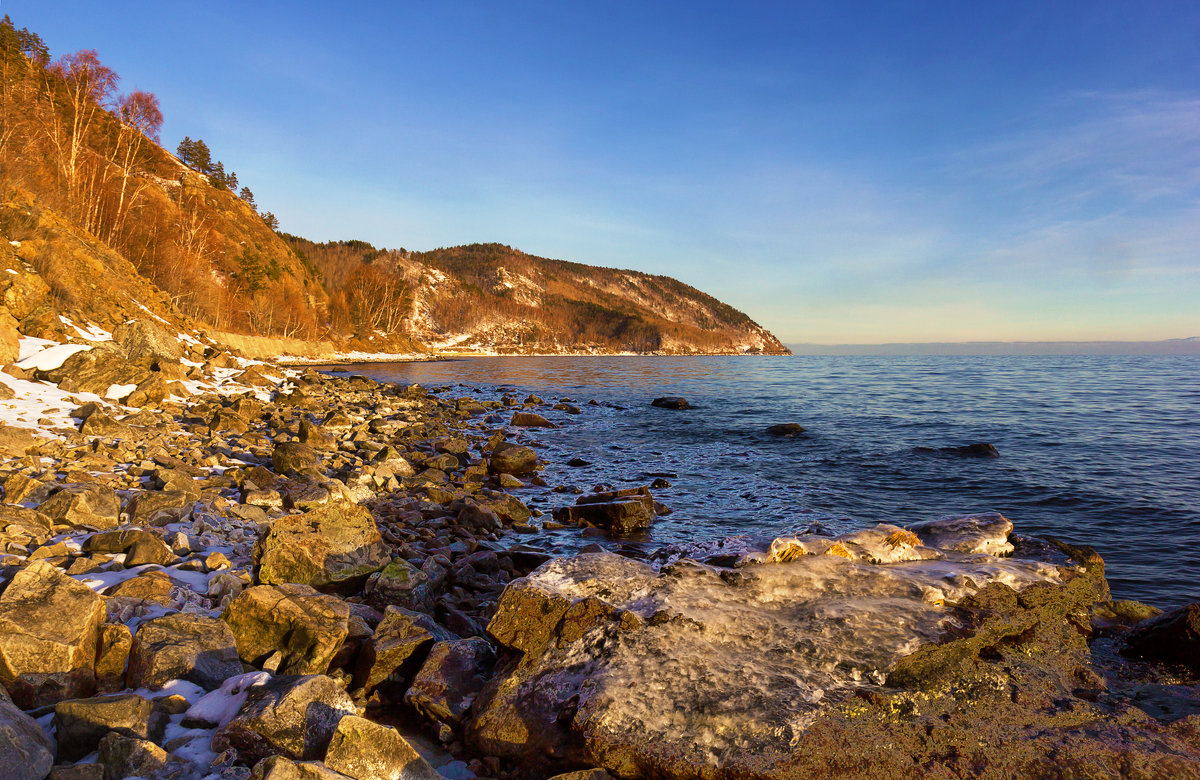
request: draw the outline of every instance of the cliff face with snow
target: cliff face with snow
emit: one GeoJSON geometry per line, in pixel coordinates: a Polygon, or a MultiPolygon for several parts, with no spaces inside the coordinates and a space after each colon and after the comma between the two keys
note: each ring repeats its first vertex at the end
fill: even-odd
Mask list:
{"type": "MultiPolygon", "coordinates": [[[[547,353],[781,354],[789,353],[776,337],[745,314],[674,278],[537,257],[500,244],[481,244],[418,252],[369,250],[371,262],[403,278],[406,310],[402,325],[411,337],[438,350],[508,354],[547,353]]],[[[301,251],[318,254],[320,246],[310,244],[301,251]]]]}

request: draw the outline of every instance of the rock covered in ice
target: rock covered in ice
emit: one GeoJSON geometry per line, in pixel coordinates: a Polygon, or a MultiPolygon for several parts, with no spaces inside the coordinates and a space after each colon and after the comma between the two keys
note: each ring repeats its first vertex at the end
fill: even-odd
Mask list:
{"type": "Polygon", "coordinates": [[[502,596],[488,632],[515,654],[478,697],[469,733],[479,750],[520,757],[564,755],[584,745],[572,758],[621,768],[621,775],[644,773],[652,766],[664,776],[716,769],[730,754],[785,755],[827,702],[844,700],[860,687],[881,684],[895,661],[942,635],[955,619],[949,606],[992,581],[1019,588],[1035,582],[1058,581],[1060,572],[1050,564],[969,555],[957,560],[929,554],[907,534],[896,528],[876,528],[844,543],[851,555],[805,554],[783,564],[722,571],[686,560],[661,569],[603,552],[550,561],[528,577],[511,583],[502,596]],[[890,565],[869,562],[883,557],[890,565]]]}

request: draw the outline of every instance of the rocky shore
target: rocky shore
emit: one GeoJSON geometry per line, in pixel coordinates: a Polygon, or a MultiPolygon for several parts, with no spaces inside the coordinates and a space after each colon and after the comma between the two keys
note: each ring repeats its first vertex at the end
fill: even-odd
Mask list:
{"type": "Polygon", "coordinates": [[[886,525],[839,537],[782,538],[756,554],[654,565],[594,548],[555,559],[536,543],[545,527],[580,527],[596,534],[634,534],[670,511],[646,488],[571,496],[546,483],[528,433],[587,418],[586,404],[532,397],[483,400],[468,389],[407,387],[247,361],[197,341],[181,343],[149,322],[137,322],[90,346],[45,345],[5,371],[0,394],[25,403],[0,430],[4,502],[0,507],[0,778],[488,778],[1111,777],[1200,777],[1200,606],[1162,615],[1148,606],[1111,600],[1099,557],[1085,549],[1019,538],[999,514],[954,518],[904,529],[886,525]],[[521,499],[538,490],[560,498],[553,521],[521,499]]]}

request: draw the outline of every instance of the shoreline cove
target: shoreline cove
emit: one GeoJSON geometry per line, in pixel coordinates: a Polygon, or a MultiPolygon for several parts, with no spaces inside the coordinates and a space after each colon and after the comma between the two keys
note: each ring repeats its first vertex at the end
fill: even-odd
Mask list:
{"type": "Polygon", "coordinates": [[[587,430],[610,437],[614,419],[713,412],[710,401],[689,412],[630,407],[546,387],[546,399],[510,389],[378,382],[340,366],[323,372],[208,355],[185,394],[167,394],[136,409],[49,383],[49,357],[20,380],[8,376],[16,425],[56,404],[55,439],[13,444],[4,481],[5,589],[0,595],[0,678],[12,701],[0,700],[0,717],[27,730],[21,740],[35,767],[97,761],[110,772],[182,778],[326,776],[386,743],[390,772],[432,778],[671,778],[907,777],[915,772],[945,776],[1200,776],[1200,670],[1161,654],[1165,618],[1153,607],[1111,597],[1102,558],[1090,549],[1048,539],[995,512],[895,524],[776,523],[774,533],[715,535],[702,544],[680,544],[666,532],[688,506],[686,470],[655,478],[636,461],[626,483],[575,488],[558,435],[587,430]],[[297,712],[334,713],[318,723],[297,712]]]}

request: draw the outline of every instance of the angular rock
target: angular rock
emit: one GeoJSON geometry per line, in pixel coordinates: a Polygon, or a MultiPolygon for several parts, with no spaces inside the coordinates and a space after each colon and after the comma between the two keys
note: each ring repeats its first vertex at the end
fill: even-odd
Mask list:
{"type": "Polygon", "coordinates": [[[1130,657],[1181,665],[1187,667],[1193,674],[1200,674],[1200,601],[1179,608],[1142,622],[1126,635],[1121,653],[1130,657]]]}
{"type": "Polygon", "coordinates": [[[382,570],[368,579],[366,590],[369,603],[380,611],[389,605],[395,605],[408,609],[420,611],[430,611],[435,600],[437,585],[425,572],[417,568],[403,558],[395,558],[382,570]]]}
{"type": "Polygon", "coordinates": [[[335,680],[323,675],[286,675],[273,678],[264,684],[249,689],[245,700],[235,716],[219,729],[213,739],[213,749],[219,752],[234,747],[244,763],[252,764],[271,755],[281,755],[298,760],[320,759],[324,755],[339,721],[346,716],[355,714],[355,707],[351,699],[335,680]]]}
{"type": "Polygon", "coordinates": [[[312,510],[301,515],[287,515],[275,521],[267,534],[255,547],[255,560],[258,580],[263,584],[300,583],[319,588],[360,585],[371,574],[387,566],[391,557],[369,510],[356,504],[337,503],[312,510]]]}
{"type": "Polygon", "coordinates": [[[430,650],[427,658],[405,695],[405,702],[433,721],[460,727],[474,699],[488,680],[496,659],[490,644],[483,637],[438,642],[430,650]]]}
{"type": "Polygon", "coordinates": [[[249,780],[344,780],[347,776],[329,769],[319,762],[295,762],[283,756],[271,756],[255,764],[249,780]]]}
{"type": "Polygon", "coordinates": [[[0,597],[0,680],[19,706],[31,707],[89,694],[95,689],[94,665],[100,632],[106,613],[103,600],[89,587],[67,576],[49,563],[38,561],[18,572],[0,597]]]}
{"type": "Polygon", "coordinates": [[[113,331],[113,341],[125,349],[125,358],[132,361],[146,360],[155,361],[159,360],[178,361],[184,354],[183,345],[177,336],[170,334],[154,323],[144,319],[128,320],[118,325],[113,331]]]}
{"type": "Polygon", "coordinates": [[[18,708],[10,699],[4,689],[0,687],[0,774],[7,780],[41,780],[46,777],[54,763],[56,746],[33,718],[18,708]]]}
{"type": "Polygon", "coordinates": [[[133,639],[127,676],[130,687],[156,690],[172,680],[179,679],[188,680],[209,691],[219,687],[225,679],[241,674],[243,670],[233,634],[226,623],[218,619],[190,613],[177,613],[143,622],[133,639]]]}
{"type": "Polygon", "coordinates": [[[99,483],[66,484],[38,506],[38,510],[48,516],[56,523],[99,530],[115,527],[119,523],[120,503],[114,490],[99,483]]]}
{"type": "Polygon", "coordinates": [[[125,566],[132,567],[148,564],[153,564],[165,566],[175,563],[177,558],[173,551],[160,538],[144,538],[138,540],[131,545],[126,552],[125,566]]]}
{"type": "Polygon", "coordinates": [[[195,494],[185,490],[160,490],[138,492],[129,503],[128,510],[131,523],[161,527],[171,523],[180,521],[190,510],[195,500],[195,494]]]}
{"type": "Polygon", "coordinates": [[[234,636],[240,658],[248,663],[259,664],[276,651],[284,655],[278,670],[284,674],[323,674],[348,635],[349,606],[338,597],[322,594],[307,585],[284,584],[276,586],[263,585],[247,588],[231,601],[221,617],[229,626],[234,636]]]}
{"type": "Polygon", "coordinates": [[[135,777],[151,778],[166,770],[171,756],[162,748],[148,740],[127,736],[117,732],[110,732],[101,739],[98,747],[99,762],[104,768],[105,780],[122,780],[135,777]]]}
{"type": "Polygon", "coordinates": [[[124,735],[157,742],[161,740],[167,723],[167,715],[156,709],[153,702],[134,694],[66,700],[55,705],[53,723],[58,745],[58,760],[64,762],[78,760],[95,750],[104,736],[114,731],[124,735]]]}
{"type": "Polygon", "coordinates": [[[453,640],[454,636],[437,624],[427,615],[394,606],[389,606],[371,638],[367,641],[359,655],[355,679],[356,687],[362,688],[368,694],[392,678],[406,683],[420,668],[429,650],[435,642],[453,640]]]}
{"type": "Polygon", "coordinates": [[[101,628],[95,671],[98,691],[103,692],[114,692],[125,688],[125,671],[133,641],[132,633],[127,626],[117,623],[106,623],[101,628]]]}
{"type": "Polygon", "coordinates": [[[308,468],[314,467],[319,463],[319,459],[314,449],[300,442],[283,442],[275,446],[272,455],[272,463],[275,471],[279,474],[285,474],[290,471],[298,472],[308,468]]]}
{"type": "Polygon", "coordinates": [[[326,767],[358,780],[441,780],[442,776],[428,764],[396,729],[381,725],[354,715],[348,715],[340,720],[329,744],[324,763],[326,767]]]}
{"type": "Polygon", "coordinates": [[[528,447],[511,444],[503,444],[495,449],[489,457],[487,462],[489,471],[494,474],[510,474],[518,477],[531,474],[537,469],[537,456],[535,451],[528,447]]]}
{"type": "Polygon", "coordinates": [[[497,605],[496,610],[487,627],[487,633],[501,645],[512,650],[535,656],[540,655],[555,636],[556,627],[571,605],[570,601],[560,595],[542,587],[525,577],[513,581],[505,588],[497,605]]]}

